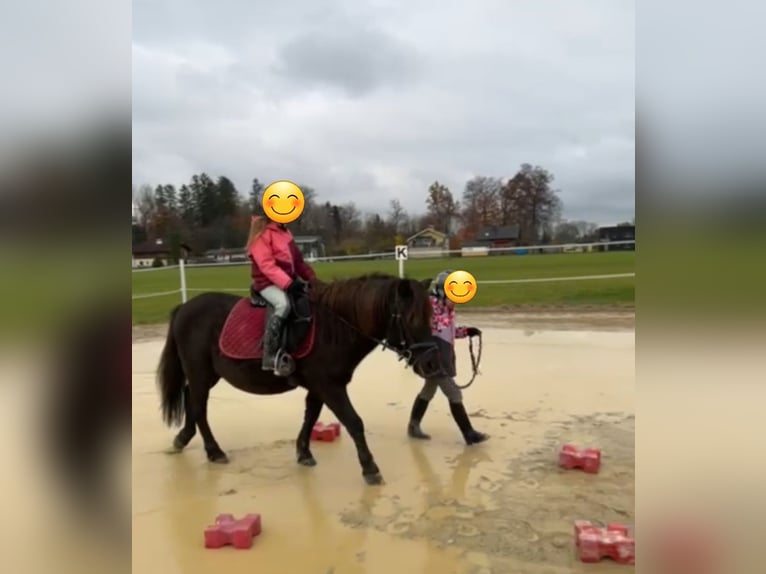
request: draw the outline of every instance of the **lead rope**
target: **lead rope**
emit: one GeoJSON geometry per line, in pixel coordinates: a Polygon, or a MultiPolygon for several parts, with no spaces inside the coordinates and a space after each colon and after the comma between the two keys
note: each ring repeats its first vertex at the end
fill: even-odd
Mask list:
{"type": "Polygon", "coordinates": [[[468,383],[462,386],[457,385],[459,389],[463,390],[471,386],[475,380],[476,377],[479,373],[479,367],[482,351],[482,335],[478,334],[478,356],[474,356],[473,337],[469,337],[469,349],[473,373],[471,378],[468,383]]]}

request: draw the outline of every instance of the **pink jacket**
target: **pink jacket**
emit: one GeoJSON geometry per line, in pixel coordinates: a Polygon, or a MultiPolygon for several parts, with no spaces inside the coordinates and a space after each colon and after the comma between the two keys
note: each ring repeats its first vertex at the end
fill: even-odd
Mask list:
{"type": "Polygon", "coordinates": [[[450,344],[454,344],[454,340],[467,337],[467,328],[463,326],[455,326],[455,309],[448,307],[447,302],[439,299],[438,297],[431,295],[430,299],[433,310],[432,327],[432,334],[442,339],[450,344]]]}
{"type": "Polygon", "coordinates": [[[269,286],[274,285],[285,291],[297,276],[307,281],[311,281],[316,277],[313,269],[305,263],[290,231],[285,227],[273,221],[268,223],[260,237],[249,247],[248,254],[251,260],[251,275],[255,289],[259,291],[269,286]]]}

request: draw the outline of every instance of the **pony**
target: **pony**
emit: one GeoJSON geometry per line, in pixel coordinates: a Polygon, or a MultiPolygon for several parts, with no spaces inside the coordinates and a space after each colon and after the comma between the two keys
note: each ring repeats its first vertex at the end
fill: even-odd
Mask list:
{"type": "Polygon", "coordinates": [[[328,406],[348,432],[354,442],[365,482],[371,485],[383,483],[383,477],[366,442],[364,423],[352,404],[347,389],[355,370],[364,358],[379,345],[394,352],[409,366],[417,366],[419,371],[438,369],[437,350],[430,337],[432,313],[427,291],[431,281],[399,278],[388,274],[375,273],[327,282],[316,280],[305,286],[303,302],[310,312],[305,316],[296,315],[302,301],[293,301],[291,315],[286,324],[286,348],[293,356],[293,372],[284,378],[261,369],[261,359],[253,352],[244,355],[224,352],[224,343],[229,323],[240,317],[238,333],[252,344],[262,338],[267,306],[251,294],[250,300],[230,293],[205,292],[171,310],[167,338],[160,357],[157,374],[163,420],[168,427],[183,426],[173,440],[173,452],[183,451],[199,428],[208,460],[214,463],[227,463],[228,458],[215,439],[208,421],[207,408],[209,393],[221,378],[246,393],[266,395],[282,394],[301,388],[306,389],[304,420],[296,441],[297,463],[306,466],[317,465],[310,449],[310,435],[324,405],[328,406]]]}

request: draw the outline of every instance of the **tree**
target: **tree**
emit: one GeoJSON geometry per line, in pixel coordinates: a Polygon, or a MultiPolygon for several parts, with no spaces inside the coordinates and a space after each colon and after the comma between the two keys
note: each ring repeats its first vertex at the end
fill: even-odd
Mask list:
{"type": "Polygon", "coordinates": [[[450,190],[445,186],[436,181],[429,188],[426,202],[428,211],[427,216],[430,223],[438,230],[446,233],[450,232],[454,220],[458,214],[459,208],[459,203],[455,201],[450,190]]]}
{"type": "Polygon", "coordinates": [[[368,215],[365,227],[365,235],[367,239],[367,248],[374,251],[385,251],[390,249],[394,240],[395,233],[391,226],[381,218],[379,214],[376,213],[368,215]]]}
{"type": "Polygon", "coordinates": [[[348,202],[348,203],[341,205],[339,209],[340,218],[345,229],[344,237],[360,234],[362,230],[362,216],[360,211],[353,202],[348,202]]]}
{"type": "Polygon", "coordinates": [[[236,215],[239,204],[239,194],[233,182],[228,178],[224,176],[220,176],[215,187],[217,193],[216,204],[216,219],[231,217],[236,215]]]}
{"type": "Polygon", "coordinates": [[[544,228],[557,221],[560,216],[562,205],[560,198],[556,195],[559,191],[552,188],[551,184],[554,178],[551,173],[539,166],[532,167],[529,163],[524,163],[520,169],[503,187],[504,200],[510,211],[515,214],[515,218],[520,227],[520,242],[533,244],[539,241],[544,228]]]}
{"type": "Polygon", "coordinates": [[[143,226],[137,223],[132,223],[132,245],[140,244],[146,241],[147,239],[146,231],[143,226]]]}
{"type": "Polygon", "coordinates": [[[166,239],[169,234],[176,228],[176,197],[174,185],[157,185],[154,191],[154,208],[152,218],[154,237],[166,239]]]}
{"type": "Polygon", "coordinates": [[[178,202],[177,193],[174,185],[165,185],[163,189],[163,193],[165,204],[166,209],[175,216],[177,215],[178,207],[178,202]]]}
{"type": "Polygon", "coordinates": [[[595,223],[584,221],[573,221],[572,223],[577,227],[579,235],[579,240],[587,242],[593,242],[598,240],[598,225],[595,223]]]}
{"type": "Polygon", "coordinates": [[[265,188],[264,187],[257,178],[254,178],[252,182],[249,197],[249,206],[252,214],[258,212],[262,210],[262,194],[265,188]]]}
{"type": "Polygon", "coordinates": [[[581,233],[577,226],[574,222],[564,221],[554,227],[553,232],[553,241],[556,243],[574,243],[581,239],[581,233]]]}
{"type": "Polygon", "coordinates": [[[292,224],[293,228],[297,234],[319,233],[322,226],[322,208],[317,205],[317,193],[312,187],[304,185],[299,185],[304,197],[304,208],[300,217],[292,224]]]}
{"type": "Polygon", "coordinates": [[[150,185],[142,185],[139,189],[135,201],[138,213],[138,223],[148,232],[152,226],[155,209],[155,204],[154,193],[150,185]]]}
{"type": "Polygon", "coordinates": [[[178,198],[178,209],[179,215],[186,227],[192,227],[195,222],[195,206],[190,188],[185,184],[180,187],[178,198]]]}
{"type": "Polygon", "coordinates": [[[502,183],[499,179],[492,177],[476,176],[467,182],[463,193],[462,206],[463,204],[462,214],[465,231],[471,233],[476,233],[481,227],[500,224],[502,219],[501,210],[501,195],[502,183]]]}
{"type": "Polygon", "coordinates": [[[406,237],[409,237],[417,233],[422,228],[419,223],[423,216],[415,215],[407,215],[401,225],[400,234],[406,237]]]}
{"type": "Polygon", "coordinates": [[[407,214],[398,199],[392,199],[390,202],[390,206],[388,222],[395,232],[396,233],[401,233],[406,222],[407,218],[407,214]]]}

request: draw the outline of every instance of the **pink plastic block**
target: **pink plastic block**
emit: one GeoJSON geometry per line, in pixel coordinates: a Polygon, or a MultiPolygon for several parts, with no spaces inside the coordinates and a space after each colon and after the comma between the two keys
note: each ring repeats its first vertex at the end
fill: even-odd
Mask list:
{"type": "Polygon", "coordinates": [[[604,527],[599,526],[587,521],[575,521],[574,527],[575,533],[575,541],[578,557],[582,562],[589,563],[599,562],[604,558],[610,558],[620,564],[635,564],[635,538],[629,534],[629,529],[625,525],[617,523],[611,523],[604,527]]]}
{"type": "Polygon", "coordinates": [[[601,457],[601,449],[591,448],[580,450],[575,445],[567,444],[561,448],[559,455],[559,465],[566,469],[581,468],[584,472],[591,473],[598,473],[600,467],[601,457]]]}
{"type": "Polygon", "coordinates": [[[314,426],[311,433],[311,440],[329,442],[333,441],[340,436],[340,424],[336,422],[327,425],[318,422],[314,426]]]}
{"type": "Polygon", "coordinates": [[[204,532],[205,548],[220,548],[226,545],[230,545],[238,549],[246,549],[251,547],[253,543],[253,538],[257,536],[261,533],[261,514],[252,513],[246,515],[242,518],[236,520],[232,514],[222,514],[217,517],[214,525],[207,527],[204,532]]]}

